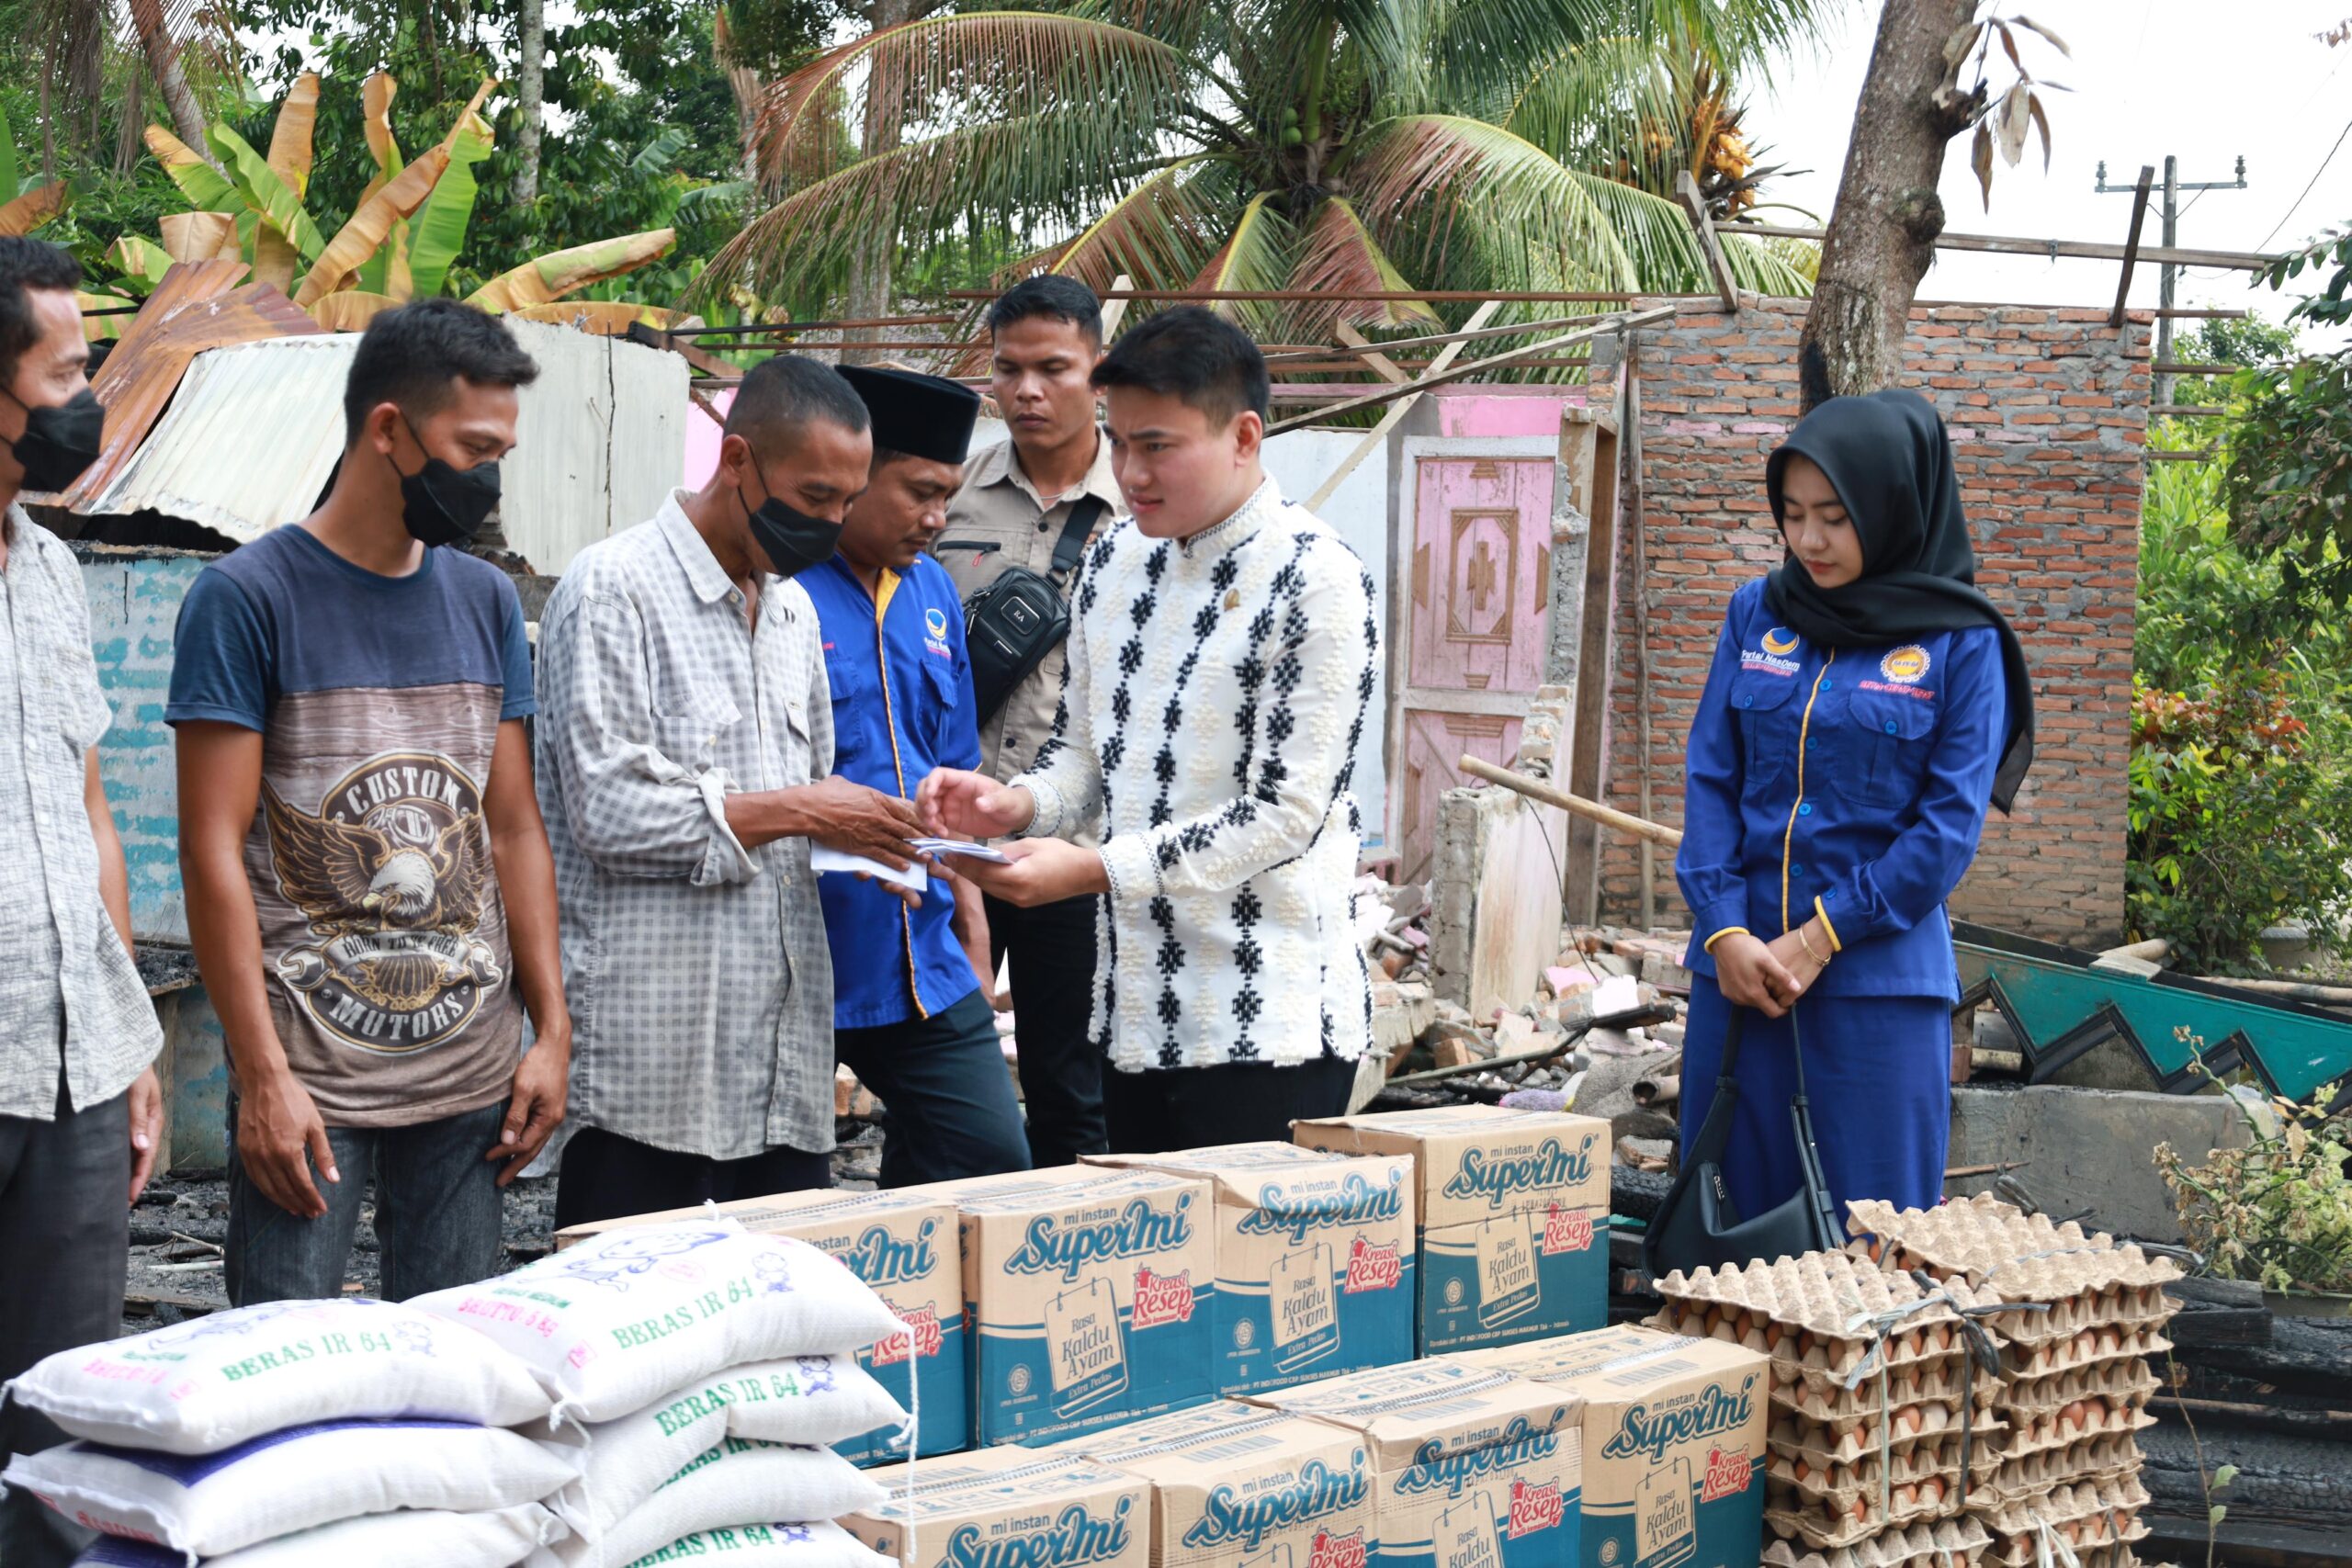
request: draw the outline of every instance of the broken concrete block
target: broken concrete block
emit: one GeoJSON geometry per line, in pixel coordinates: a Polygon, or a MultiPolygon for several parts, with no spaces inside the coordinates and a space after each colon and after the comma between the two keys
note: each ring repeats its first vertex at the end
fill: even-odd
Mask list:
{"type": "Polygon", "coordinates": [[[873,1120],[879,1114],[879,1102],[846,1066],[838,1066],[835,1078],[835,1114],[837,1119],[873,1120]]]}
{"type": "Polygon", "coordinates": [[[1679,955],[1669,956],[1653,953],[1645,956],[1642,962],[1641,979],[1649,985],[1686,991],[1690,987],[1691,974],[1680,964],[1679,955]]]}
{"type": "Polygon", "coordinates": [[[1497,1021],[1494,1034],[1497,1055],[1508,1055],[1521,1053],[1536,1048],[1540,1040],[1533,1021],[1521,1013],[1506,1013],[1497,1021]]]}
{"type": "Polygon", "coordinates": [[[1492,1057],[1492,1050],[1480,1048],[1486,1043],[1474,1034],[1466,1037],[1453,1036],[1442,1039],[1432,1051],[1435,1066],[1440,1068],[1461,1067],[1492,1057]]]}
{"type": "Polygon", "coordinates": [[[1598,977],[1580,964],[1573,967],[1564,965],[1547,967],[1544,972],[1544,979],[1553,997],[1563,998],[1580,990],[1589,989],[1598,983],[1598,977]]]}
{"type": "Polygon", "coordinates": [[[1603,976],[1632,976],[1637,973],[1636,963],[1613,953],[1601,952],[1590,954],[1588,961],[1594,971],[1603,976]]]}

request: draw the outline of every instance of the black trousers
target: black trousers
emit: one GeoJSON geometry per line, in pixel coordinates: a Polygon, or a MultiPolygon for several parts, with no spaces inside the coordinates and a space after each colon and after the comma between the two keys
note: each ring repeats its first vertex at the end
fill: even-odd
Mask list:
{"type": "Polygon", "coordinates": [[[1086,896],[1025,908],[989,897],[985,906],[993,950],[1009,963],[1018,1051],[1018,1072],[1027,1112],[1031,1163],[1037,1169],[1072,1163],[1081,1155],[1109,1152],[1102,1092],[1103,1059],[1087,1038],[1096,958],[1096,897],[1086,896]]]}
{"type": "Polygon", "coordinates": [[[977,988],[931,1018],[910,1018],[893,1024],[835,1030],[836,1055],[882,1103],[885,1140],[879,1166],[879,1185],[888,1188],[1024,1170],[1030,1164],[1021,1117],[991,1010],[977,988]]]}
{"type": "Polygon", "coordinates": [[[776,1147],[737,1160],[720,1160],[654,1147],[597,1128],[582,1128],[571,1136],[561,1156],[555,1219],[557,1229],[668,1210],[831,1186],[831,1155],[776,1147]]]}
{"type": "MultiPolygon", "coordinates": [[[[14,1378],[53,1352],[113,1338],[119,1334],[127,1274],[130,1159],[127,1096],[73,1111],[62,1077],[54,1122],[0,1116],[0,1258],[9,1264],[0,1274],[0,1378],[14,1378]]],[[[8,1568],[66,1568],[92,1537],[26,1493],[11,1487],[0,1506],[0,1561],[8,1568]]],[[[8,1454],[30,1453],[68,1440],[50,1421],[11,1401],[0,1422],[8,1454]]]]}
{"type": "Polygon", "coordinates": [[[1122,1154],[1151,1154],[1249,1141],[1290,1142],[1292,1121],[1344,1114],[1356,1074],[1356,1063],[1319,1058],[1295,1066],[1247,1063],[1135,1072],[1106,1069],[1103,1075],[1104,1102],[1112,1150],[1122,1154]]]}

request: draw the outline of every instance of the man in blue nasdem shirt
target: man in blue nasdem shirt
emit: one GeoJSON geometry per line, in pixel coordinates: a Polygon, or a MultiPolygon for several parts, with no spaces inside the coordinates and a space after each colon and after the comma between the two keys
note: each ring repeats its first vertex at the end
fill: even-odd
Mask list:
{"type": "MultiPolygon", "coordinates": [[[[835,557],[798,579],[816,605],[832,705],[837,773],[852,781],[908,800],[933,767],[978,767],[977,714],[958,596],[950,576],[926,551],[943,531],[980,403],[977,394],[949,380],[887,368],[843,368],[872,415],[873,455],[867,487],[847,512],[835,557]]],[[[941,860],[920,898],[905,901],[885,885],[836,872],[819,878],[834,975],[836,1056],[883,1100],[888,1123],[880,1176],[886,1187],[1023,1169],[1030,1164],[1020,1114],[995,1028],[987,928],[981,897],[941,860]]]]}

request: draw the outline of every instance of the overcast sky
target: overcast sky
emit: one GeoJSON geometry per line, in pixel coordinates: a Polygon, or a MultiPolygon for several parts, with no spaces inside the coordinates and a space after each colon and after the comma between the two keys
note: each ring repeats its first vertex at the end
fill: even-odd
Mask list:
{"type": "MultiPolygon", "coordinates": [[[[2106,161],[2109,183],[2129,185],[2141,166],[2177,153],[2183,182],[2233,179],[2235,158],[2245,157],[2248,187],[2182,195],[2181,245],[2238,251],[2281,250],[2352,219],[2352,43],[2332,49],[2313,36],[2352,16],[2352,0],[2001,0],[2003,15],[2018,6],[2066,40],[2073,58],[2026,37],[2026,67],[2075,90],[2046,95],[2055,152],[2045,176],[2038,138],[2016,169],[1997,161],[1989,214],[1982,204],[1962,139],[1947,158],[1941,190],[1951,231],[2122,242],[2132,197],[2094,194],[2096,166],[2106,161]]],[[[1825,216],[1832,205],[1880,8],[1878,0],[1849,0],[1826,46],[1780,61],[1748,93],[1750,136],[1768,144],[1767,161],[1812,171],[1772,182],[1771,195],[1825,216]]],[[[2119,275],[2116,263],[1942,253],[1921,289],[1921,298],[2111,304],[2119,275]]],[[[2179,282],[2178,304],[2252,306],[2276,320],[2285,306],[2267,289],[2249,294],[2243,273],[2193,270],[2179,282]]],[[[2133,304],[2157,303],[2158,270],[2145,265],[2134,272],[2133,304]]],[[[2012,78],[1996,45],[1996,91],[2012,78]]],[[[2158,213],[2153,203],[2143,243],[2156,242],[2158,213]]]]}

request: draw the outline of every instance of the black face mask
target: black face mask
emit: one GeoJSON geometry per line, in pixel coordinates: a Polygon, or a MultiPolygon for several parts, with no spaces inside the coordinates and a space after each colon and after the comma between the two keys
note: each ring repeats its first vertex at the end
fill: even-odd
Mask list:
{"type": "Polygon", "coordinates": [[[28,405],[25,432],[11,444],[16,458],[24,470],[23,489],[38,492],[62,491],[96,461],[101,450],[106,411],[86,386],[65,404],[35,408],[28,405]]]}
{"type": "MultiPolygon", "coordinates": [[[[415,474],[400,473],[403,522],[410,535],[427,546],[459,546],[470,540],[500,501],[501,490],[498,461],[492,460],[461,470],[428,454],[424,467],[415,474]]],[[[412,424],[412,438],[424,450],[412,424]]]]}
{"type": "MultiPolygon", "coordinates": [[[[800,512],[772,494],[755,510],[746,509],[747,521],[757,545],[767,558],[772,575],[786,580],[831,558],[835,552],[841,526],[800,512]]],[[[739,504],[742,503],[739,487],[739,504]]]]}

